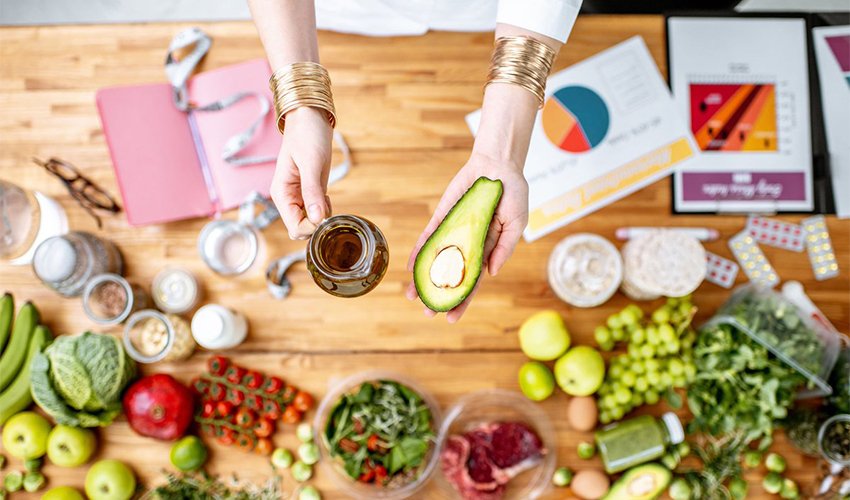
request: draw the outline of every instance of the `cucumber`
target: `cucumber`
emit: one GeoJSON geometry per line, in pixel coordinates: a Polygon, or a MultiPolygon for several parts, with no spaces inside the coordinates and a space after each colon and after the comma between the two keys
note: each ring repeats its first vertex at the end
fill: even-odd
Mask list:
{"type": "Polygon", "coordinates": [[[27,353],[27,347],[33,332],[39,321],[39,314],[37,309],[31,302],[27,302],[22,306],[14,323],[10,340],[8,346],[0,359],[0,391],[3,391],[12,381],[20,370],[22,364],[27,353]]]}
{"type": "Polygon", "coordinates": [[[13,382],[0,395],[0,427],[4,424],[10,417],[22,411],[31,405],[33,401],[30,388],[30,370],[32,361],[36,354],[42,351],[50,341],[51,335],[48,329],[42,325],[38,325],[34,330],[30,340],[24,365],[16,375],[13,382]]]}
{"type": "Polygon", "coordinates": [[[0,300],[0,353],[2,353],[8,339],[11,330],[12,320],[14,312],[14,301],[13,297],[10,293],[6,293],[0,300]]]}

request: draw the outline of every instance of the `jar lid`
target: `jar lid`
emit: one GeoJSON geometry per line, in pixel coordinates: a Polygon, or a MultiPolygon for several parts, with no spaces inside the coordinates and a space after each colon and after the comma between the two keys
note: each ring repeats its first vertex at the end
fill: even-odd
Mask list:
{"type": "Polygon", "coordinates": [[[685,436],[684,429],[681,422],[675,413],[671,412],[667,412],[662,415],[662,420],[668,431],[671,444],[678,444],[684,441],[685,436]]]}
{"type": "Polygon", "coordinates": [[[250,226],[231,220],[216,220],[205,225],[200,234],[198,244],[198,249],[204,262],[214,271],[222,275],[234,275],[243,273],[253,264],[259,252],[259,246],[256,232],[250,226]]]}
{"type": "Polygon", "coordinates": [[[151,363],[163,360],[174,345],[174,330],[171,321],[163,314],[155,310],[147,309],[133,313],[125,325],[123,337],[123,343],[126,351],[131,358],[142,363],[151,363]]]}
{"type": "Polygon", "coordinates": [[[215,349],[220,347],[217,342],[224,337],[228,327],[227,312],[223,307],[215,304],[208,304],[201,307],[192,318],[191,325],[192,336],[198,344],[207,349],[215,349]]]}
{"type": "Polygon", "coordinates": [[[605,302],[615,293],[623,279],[623,263],[619,252],[615,246],[605,238],[591,233],[578,233],[565,238],[553,249],[548,262],[548,280],[552,289],[561,300],[576,307],[595,307],[605,302]]]}
{"type": "Polygon", "coordinates": [[[105,273],[96,276],[87,282],[83,292],[82,302],[84,311],[91,320],[101,325],[112,325],[119,324],[127,318],[132,310],[135,299],[132,288],[128,281],[119,275],[109,273],[105,273]]]}
{"type": "Polygon", "coordinates": [[[199,285],[195,277],[188,271],[178,268],[168,268],[157,274],[152,283],[152,295],[157,307],[163,311],[177,314],[185,312],[193,307],[197,301],[199,285]]]}
{"type": "Polygon", "coordinates": [[[69,240],[62,236],[57,236],[48,239],[41,243],[36,249],[33,260],[33,269],[40,279],[44,281],[53,283],[63,281],[73,274],[78,259],[77,252],[73,244],[69,240]]]}

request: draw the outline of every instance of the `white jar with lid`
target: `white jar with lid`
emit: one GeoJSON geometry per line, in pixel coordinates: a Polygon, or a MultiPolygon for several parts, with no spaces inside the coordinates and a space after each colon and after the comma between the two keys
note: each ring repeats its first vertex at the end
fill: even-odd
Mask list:
{"type": "Polygon", "coordinates": [[[167,313],[180,314],[187,312],[197,304],[199,293],[198,281],[189,271],[179,268],[166,268],[156,275],[153,281],[151,292],[154,302],[159,309],[167,313]]]}
{"type": "Polygon", "coordinates": [[[247,321],[243,315],[223,306],[215,304],[207,304],[198,309],[193,318],[191,324],[192,334],[197,344],[207,349],[214,350],[233,348],[243,342],[247,335],[247,321]]]}

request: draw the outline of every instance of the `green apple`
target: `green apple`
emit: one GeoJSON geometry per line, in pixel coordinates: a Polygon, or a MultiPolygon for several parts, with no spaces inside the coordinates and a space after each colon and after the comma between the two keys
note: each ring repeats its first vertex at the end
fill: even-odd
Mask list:
{"type": "Polygon", "coordinates": [[[51,462],[61,467],[77,467],[87,462],[95,450],[96,440],[94,431],[62,425],[58,425],[49,433],[47,445],[47,456],[51,462]]]}
{"type": "Polygon", "coordinates": [[[600,353],[596,350],[588,346],[577,346],[569,351],[555,363],[554,370],[557,382],[563,391],[573,396],[589,396],[598,390],[604,380],[605,372],[605,363],[600,353]]]}
{"type": "Polygon", "coordinates": [[[553,393],[555,385],[554,377],[550,369],[545,365],[539,362],[532,361],[526,363],[520,368],[518,376],[520,388],[525,396],[529,399],[535,401],[541,401],[546,399],[553,393]]]}
{"type": "Polygon", "coordinates": [[[129,500],[134,494],[136,487],[136,480],[134,474],[127,465],[117,460],[107,459],[96,462],[89,470],[85,479],[85,492],[90,500],[129,500]]]}
{"type": "Polygon", "coordinates": [[[6,451],[13,456],[22,460],[28,460],[41,457],[46,453],[48,437],[51,430],[51,425],[45,418],[36,413],[27,411],[16,414],[7,421],[2,432],[2,443],[6,451]]]}
{"type": "Polygon", "coordinates": [[[568,350],[570,343],[570,336],[560,314],[553,310],[545,310],[537,313],[528,318],[521,326],[519,332],[519,340],[522,351],[531,359],[543,361],[548,361],[556,359],[568,350]]]}
{"type": "Polygon", "coordinates": [[[85,500],[82,494],[74,488],[67,486],[59,486],[61,487],[56,487],[49,490],[41,497],[41,500],[85,500]]]}

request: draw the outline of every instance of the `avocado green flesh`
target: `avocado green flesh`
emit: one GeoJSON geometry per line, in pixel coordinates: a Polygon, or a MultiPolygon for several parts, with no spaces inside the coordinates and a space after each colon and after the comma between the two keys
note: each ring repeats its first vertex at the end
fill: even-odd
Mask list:
{"type": "Polygon", "coordinates": [[[651,463],[637,466],[630,469],[614,484],[602,500],[652,500],[660,496],[668,486],[672,476],[670,470],[659,464],[651,463]]]}
{"type": "Polygon", "coordinates": [[[414,282],[419,296],[425,305],[432,310],[439,312],[449,311],[460,304],[472,291],[481,273],[484,247],[490,224],[503,191],[501,181],[480,177],[456,203],[422,247],[416,257],[414,268],[414,282]],[[441,251],[452,246],[457,247],[463,255],[464,265],[463,278],[456,287],[438,287],[431,280],[431,266],[441,251]]]}

